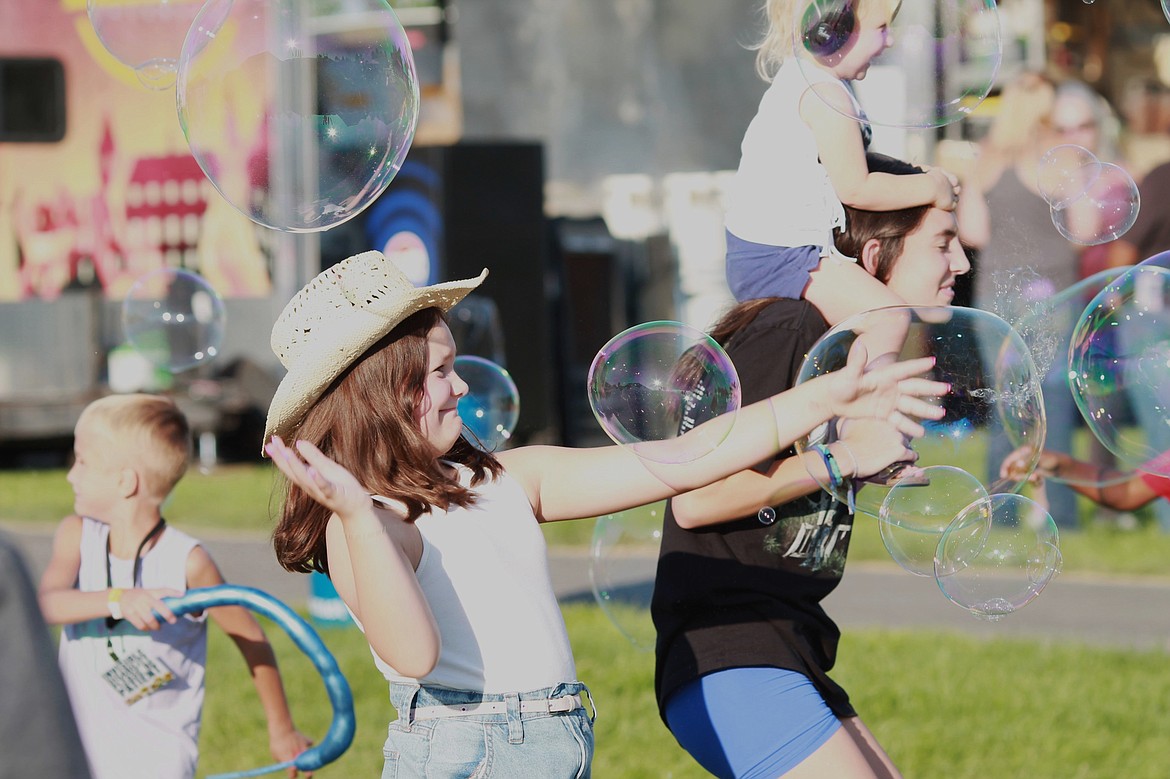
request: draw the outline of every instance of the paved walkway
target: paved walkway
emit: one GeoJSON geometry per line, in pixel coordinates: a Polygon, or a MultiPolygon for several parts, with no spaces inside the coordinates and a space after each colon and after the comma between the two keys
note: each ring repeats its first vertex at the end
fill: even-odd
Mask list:
{"type": "MultiPolygon", "coordinates": [[[[827,609],[844,631],[855,627],[926,628],[956,631],[982,637],[1020,637],[1066,639],[1098,645],[1170,650],[1170,581],[1063,575],[1057,577],[1036,600],[1020,611],[994,623],[978,620],[946,600],[931,579],[913,576],[892,565],[857,563],[850,565],[841,585],[826,602],[827,609]]],[[[308,597],[308,578],[283,571],[277,564],[267,540],[250,535],[203,535],[204,542],[229,582],[259,588],[293,606],[303,605],[308,597]]],[[[554,588],[562,602],[593,600],[589,576],[589,559],[587,553],[554,549],[550,553],[554,588]]],[[[39,577],[50,555],[51,529],[44,525],[0,523],[0,529],[12,536],[23,553],[34,577],[39,577]]],[[[654,561],[631,557],[617,577],[637,601],[647,602],[654,561]]]]}

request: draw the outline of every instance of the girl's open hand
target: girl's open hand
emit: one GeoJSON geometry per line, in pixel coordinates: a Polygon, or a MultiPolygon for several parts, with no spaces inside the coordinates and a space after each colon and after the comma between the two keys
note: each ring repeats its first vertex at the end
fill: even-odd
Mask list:
{"type": "Polygon", "coordinates": [[[277,436],[273,436],[272,440],[265,446],[265,450],[279,470],[291,481],[317,502],[342,518],[370,510],[371,499],[369,494],[349,471],[324,454],[314,445],[306,441],[296,441],[296,451],[289,447],[277,436]]]}
{"type": "Polygon", "coordinates": [[[893,363],[865,372],[867,351],[859,339],[852,345],[846,364],[842,369],[826,375],[829,380],[828,396],[833,416],[853,419],[874,418],[887,420],[902,434],[913,437],[925,435],[924,427],[914,419],[941,419],[946,410],[923,399],[943,396],[951,390],[949,383],[930,380],[920,376],[935,366],[934,357],[924,357],[893,363]]]}
{"type": "Polygon", "coordinates": [[[844,422],[841,426],[839,442],[845,446],[855,470],[851,475],[855,478],[866,479],[897,463],[914,463],[918,458],[918,454],[908,446],[906,436],[887,420],[863,419],[844,422]]]}

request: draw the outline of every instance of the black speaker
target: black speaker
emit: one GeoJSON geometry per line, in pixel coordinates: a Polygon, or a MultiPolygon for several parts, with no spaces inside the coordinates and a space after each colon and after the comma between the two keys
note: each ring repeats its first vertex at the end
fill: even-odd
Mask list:
{"type": "Polygon", "coordinates": [[[447,146],[417,146],[411,149],[399,173],[380,197],[341,232],[332,229],[322,236],[322,267],[326,267],[357,251],[376,248],[395,260],[416,285],[473,277],[485,266],[491,271],[486,282],[451,314],[452,329],[461,353],[473,353],[503,363],[518,387],[521,411],[514,440],[560,440],[559,382],[555,367],[552,316],[559,284],[549,258],[543,200],[544,176],[543,146],[535,142],[462,142],[447,146]]]}
{"type": "Polygon", "coordinates": [[[65,71],[60,61],[52,58],[0,58],[0,142],[27,142],[34,143],[57,142],[64,138],[66,127],[65,71]]]}

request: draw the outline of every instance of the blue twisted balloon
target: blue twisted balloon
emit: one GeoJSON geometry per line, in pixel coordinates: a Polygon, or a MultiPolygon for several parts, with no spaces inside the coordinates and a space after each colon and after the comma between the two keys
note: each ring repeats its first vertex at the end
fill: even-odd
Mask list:
{"type": "Polygon", "coordinates": [[[233,779],[262,775],[295,766],[299,771],[314,771],[338,759],[352,743],[356,727],[352,693],[347,681],[335,659],[309,623],[292,609],[269,594],[255,588],[227,584],[211,587],[190,589],[182,596],[162,599],[176,616],[227,605],[239,605],[270,618],[282,628],[311,661],[321,674],[333,711],[333,719],[326,734],[319,743],[301,753],[293,760],[248,770],[212,776],[207,779],[233,779]]]}

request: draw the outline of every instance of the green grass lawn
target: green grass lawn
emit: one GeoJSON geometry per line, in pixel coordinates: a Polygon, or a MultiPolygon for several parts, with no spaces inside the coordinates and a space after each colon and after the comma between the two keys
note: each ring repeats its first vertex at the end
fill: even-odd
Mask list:
{"type": "MultiPolygon", "coordinates": [[[[984,641],[942,633],[865,630],[845,635],[835,676],[851,693],[855,706],[909,779],[1016,777],[1035,779],[1165,779],[1170,742],[1170,666],[1165,652],[1136,652],[1013,640],[984,641]]],[[[594,776],[604,779],[696,779],[706,776],[675,743],[658,718],[652,690],[653,654],[634,649],[593,605],[572,605],[564,608],[581,678],[590,685],[599,708],[594,776]]],[[[244,664],[229,641],[212,627],[207,697],[201,746],[201,775],[240,770],[271,762],[262,714],[244,664]]],[[[321,632],[353,687],[358,729],[354,744],[341,759],[316,774],[323,777],[371,777],[379,775],[385,726],[393,716],[384,681],[376,671],[363,638],[354,628],[321,632]]],[[[320,738],[329,726],[330,706],[314,669],[278,628],[264,622],[277,649],[297,722],[309,736],[320,738]]]]}
{"type": "MultiPolygon", "coordinates": [[[[984,777],[1164,779],[1170,748],[1170,669],[1166,652],[1133,652],[1024,641],[985,641],[927,631],[897,632],[868,630],[845,634],[836,676],[851,692],[857,708],[908,777],[984,777]]],[[[652,693],[653,657],[629,643],[595,604],[571,604],[564,607],[581,677],[592,687],[600,709],[595,776],[608,779],[705,776],[675,744],[659,720],[652,693]]],[[[208,692],[202,739],[201,775],[243,770],[270,762],[263,718],[245,666],[229,641],[212,627],[208,692]]],[[[274,481],[269,466],[222,466],[210,474],[193,472],[182,482],[165,510],[170,521],[199,535],[217,531],[269,532],[274,481]]],[[[358,727],[356,742],[340,760],[317,774],[326,777],[378,776],[385,725],[392,717],[384,681],[376,671],[363,638],[353,628],[321,632],[354,689],[358,727]]],[[[1164,575],[1170,572],[1170,537],[1148,527],[1123,533],[1087,523],[1085,530],[1061,536],[1066,572],[1097,572],[1122,575],[1164,575]]],[[[0,520],[43,523],[47,528],[72,509],[64,471],[0,471],[0,520]]],[[[329,726],[330,706],[315,670],[278,628],[266,623],[279,655],[297,721],[307,734],[320,739],[329,726]]],[[[862,516],[855,526],[851,560],[888,560],[874,521],[862,516]]],[[[545,527],[550,545],[586,547],[596,522],[584,520],[545,527]]]]}
{"type": "MultiPolygon", "coordinates": [[[[164,508],[168,521],[199,536],[214,532],[270,533],[278,501],[272,467],[265,465],[224,465],[207,474],[193,469],[181,482],[164,508]]],[[[1146,519],[1135,531],[1120,531],[1092,522],[1096,508],[1089,501],[1081,501],[1083,531],[1063,534],[1060,539],[1065,571],[1129,575],[1170,575],[1170,534],[1161,533],[1146,519]]],[[[72,495],[62,470],[0,470],[0,521],[34,522],[50,526],[72,511],[72,495]]],[[[890,560],[882,544],[875,519],[863,514],[855,526],[849,559],[886,562],[890,560]]],[[[548,524],[544,532],[550,545],[587,548],[592,538],[595,523],[592,519],[548,524]]]]}

